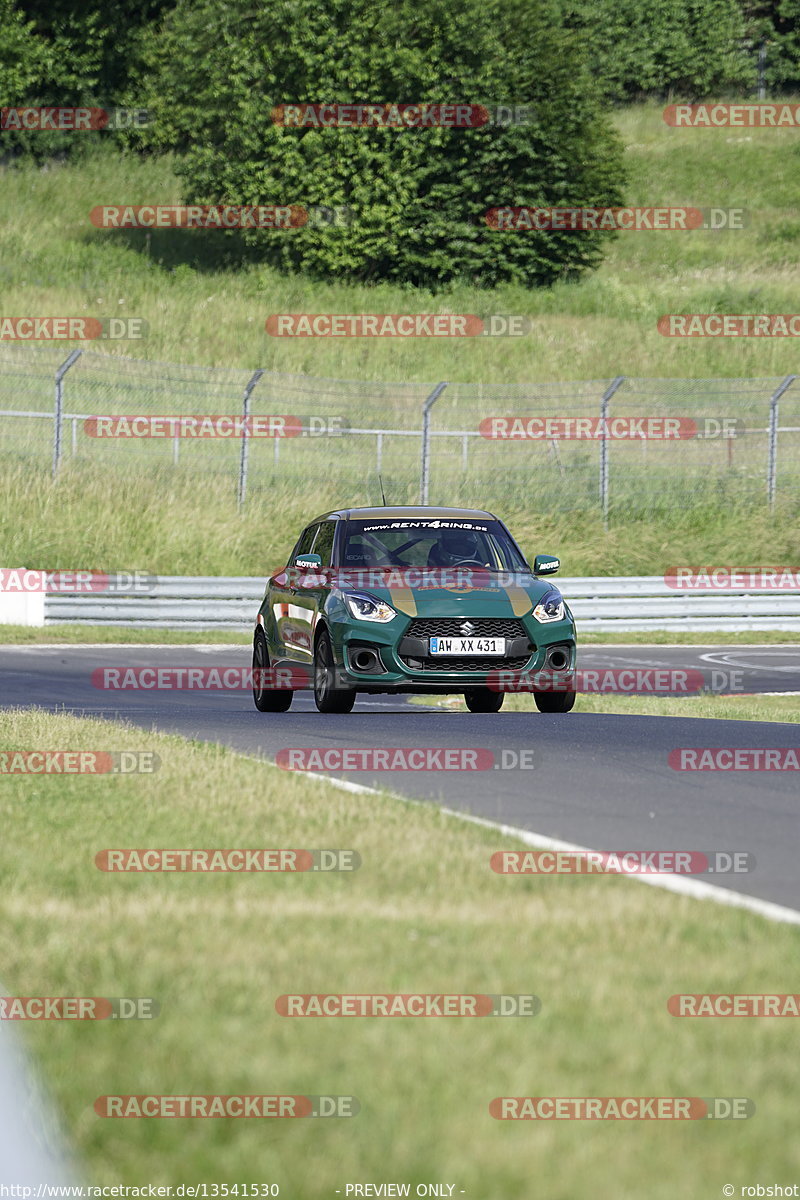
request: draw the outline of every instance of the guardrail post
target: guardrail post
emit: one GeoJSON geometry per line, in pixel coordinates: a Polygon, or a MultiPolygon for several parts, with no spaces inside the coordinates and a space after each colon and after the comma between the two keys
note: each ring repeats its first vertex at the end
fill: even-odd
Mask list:
{"type": "Polygon", "coordinates": [[[599,484],[601,508],[603,516],[604,530],[608,532],[609,510],[609,468],[607,426],[608,408],[610,400],[624,381],[625,377],[619,376],[614,379],[602,397],[601,406],[600,478],[599,484]]]}
{"type": "Polygon", "coordinates": [[[422,430],[420,504],[427,505],[429,492],[430,451],[430,412],[433,405],[448,385],[448,382],[440,382],[425,400],[423,407],[423,417],[422,430]]]}
{"type": "Polygon", "coordinates": [[[258,369],[253,374],[245,387],[242,405],[242,416],[243,422],[241,442],[237,503],[240,511],[243,506],[246,493],[248,466],[249,434],[248,421],[250,413],[250,399],[253,389],[264,373],[264,369],[258,369]]]}
{"type": "Polygon", "coordinates": [[[58,367],[55,373],[55,398],[53,444],[52,478],[56,479],[62,455],[62,427],[63,405],[63,377],[83,352],[80,348],[72,351],[65,361],[58,367]]]}
{"type": "Polygon", "coordinates": [[[776,493],[777,447],[778,439],[779,401],[781,397],[788,389],[798,376],[789,374],[782,382],[773,394],[770,401],[770,406],[768,440],[768,458],[767,485],[768,501],[770,509],[774,508],[776,493]]]}

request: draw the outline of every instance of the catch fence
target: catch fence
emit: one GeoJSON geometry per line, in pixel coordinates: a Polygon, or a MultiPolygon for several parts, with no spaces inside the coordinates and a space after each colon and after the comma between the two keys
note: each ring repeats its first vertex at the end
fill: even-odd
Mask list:
{"type": "Polygon", "coordinates": [[[605,521],[701,505],[771,505],[800,487],[800,389],[796,378],[655,379],[631,376],[559,383],[483,384],[443,381],[389,383],[318,378],[306,375],[157,363],[114,355],[0,343],[0,454],[4,463],[24,462],[59,473],[84,466],[109,472],[181,472],[229,479],[241,506],[250,495],[280,487],[339,497],[340,504],[379,503],[382,485],[388,503],[424,503],[504,509],[521,501],[540,512],[601,511],[605,521]]]}

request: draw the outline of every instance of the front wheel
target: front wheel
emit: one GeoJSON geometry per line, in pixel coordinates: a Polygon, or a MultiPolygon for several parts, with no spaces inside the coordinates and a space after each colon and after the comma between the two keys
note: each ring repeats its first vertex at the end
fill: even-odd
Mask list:
{"type": "Polygon", "coordinates": [[[548,691],[540,692],[534,691],[534,700],[539,711],[545,713],[565,713],[570,711],[575,703],[576,691],[548,691]]]}
{"type": "Polygon", "coordinates": [[[323,631],[318,637],[314,652],[314,696],[316,707],[324,714],[343,714],[351,712],[355,702],[356,690],[351,688],[337,688],[335,666],[329,635],[323,631]]]}
{"type": "Polygon", "coordinates": [[[488,688],[477,688],[464,692],[465,703],[469,711],[475,713],[494,713],[500,710],[504,701],[504,693],[499,691],[496,692],[488,688]]]}
{"type": "Polygon", "coordinates": [[[269,657],[265,634],[259,626],[254,637],[252,686],[254,703],[259,712],[285,712],[291,707],[294,692],[290,689],[276,689],[267,687],[268,680],[263,674],[269,670],[269,657]]]}

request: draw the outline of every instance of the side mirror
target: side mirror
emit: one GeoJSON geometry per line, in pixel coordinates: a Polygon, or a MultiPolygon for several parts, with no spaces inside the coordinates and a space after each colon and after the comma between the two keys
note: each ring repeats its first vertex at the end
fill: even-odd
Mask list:
{"type": "Polygon", "coordinates": [[[321,567],[322,563],[321,555],[311,553],[297,556],[294,561],[294,566],[301,568],[316,568],[321,567]]]}
{"type": "Polygon", "coordinates": [[[560,560],[552,555],[537,555],[534,560],[533,571],[535,575],[553,574],[559,570],[560,566],[560,560]]]}

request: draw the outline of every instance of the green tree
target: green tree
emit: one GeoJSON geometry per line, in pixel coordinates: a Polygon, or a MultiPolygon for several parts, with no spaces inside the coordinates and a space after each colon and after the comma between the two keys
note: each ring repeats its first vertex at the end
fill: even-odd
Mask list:
{"type": "Polygon", "coordinates": [[[738,0],[661,0],[657,6],[643,6],[640,0],[565,0],[568,23],[585,37],[591,66],[609,99],[622,102],[646,97],[674,95],[694,99],[752,87],[755,77],[755,61],[745,42],[745,19],[738,0]]]}
{"type": "Polygon", "coordinates": [[[766,51],[766,85],[769,96],[800,91],[800,0],[747,0],[743,8],[754,55],[763,43],[766,51]]]}
{"type": "Polygon", "coordinates": [[[335,229],[303,228],[293,232],[253,230],[232,234],[262,248],[264,260],[319,276],[371,281],[386,279],[433,287],[459,279],[487,286],[510,280],[537,286],[580,274],[601,260],[604,234],[589,233],[501,232],[488,228],[483,215],[494,206],[608,205],[622,202],[622,146],[603,113],[576,35],[563,27],[556,0],[470,0],[457,7],[448,0],[377,6],[367,0],[281,0],[261,5],[242,0],[182,0],[150,38],[151,90],[146,102],[156,117],[144,144],[181,151],[187,202],[348,206],[354,214],[353,224],[335,229]],[[533,108],[531,123],[466,129],[300,129],[275,126],[270,113],[280,104],[329,102],[523,104],[533,108]]]}
{"type": "MultiPolygon", "coordinates": [[[[167,0],[118,0],[112,13],[102,0],[18,0],[0,0],[0,104],[11,107],[141,105],[142,40],[149,23],[164,10],[167,0]]],[[[53,130],[29,132],[10,129],[2,132],[2,151],[7,155],[25,153],[38,158],[69,154],[90,147],[86,136],[53,130]]],[[[106,132],[103,137],[117,136],[106,132]]]]}
{"type": "Polygon", "coordinates": [[[140,45],[144,30],[167,8],[169,0],[115,0],[112,8],[105,0],[17,0],[18,9],[40,37],[54,48],[54,67],[44,97],[43,103],[79,104],[89,97],[108,103],[116,102],[137,80],[141,68],[140,45]]]}
{"type": "Polygon", "coordinates": [[[39,89],[54,65],[53,49],[47,40],[36,35],[32,21],[27,21],[11,0],[0,0],[0,106],[17,105],[31,93],[39,89]]]}

